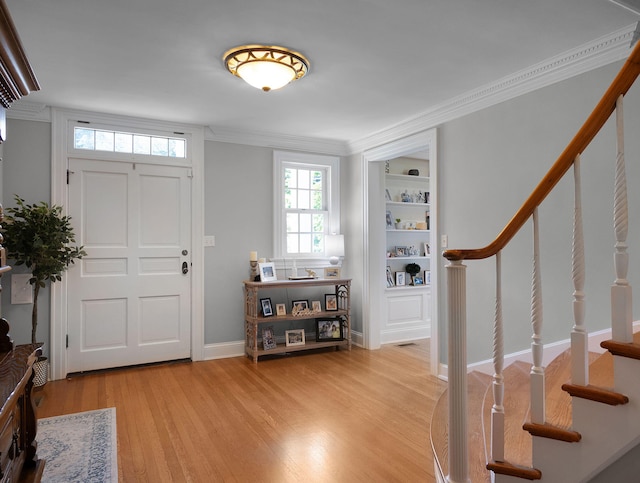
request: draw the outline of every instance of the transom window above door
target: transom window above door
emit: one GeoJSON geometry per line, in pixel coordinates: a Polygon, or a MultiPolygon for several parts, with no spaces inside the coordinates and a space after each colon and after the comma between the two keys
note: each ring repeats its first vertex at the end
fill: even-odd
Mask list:
{"type": "Polygon", "coordinates": [[[121,153],[125,153],[174,158],[186,158],[186,139],[178,138],[106,130],[75,126],[74,131],[73,144],[75,149],[121,153]]]}

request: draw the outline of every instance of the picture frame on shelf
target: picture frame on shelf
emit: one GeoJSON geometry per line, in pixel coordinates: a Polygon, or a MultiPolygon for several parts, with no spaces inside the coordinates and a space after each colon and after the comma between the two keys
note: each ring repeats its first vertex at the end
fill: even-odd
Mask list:
{"type": "Polygon", "coordinates": [[[291,330],[285,330],[285,343],[287,347],[296,346],[304,346],[306,342],[305,341],[305,334],[304,329],[295,329],[291,330]]]}
{"type": "Polygon", "coordinates": [[[269,326],[262,329],[262,338],[263,346],[264,350],[268,350],[273,349],[277,347],[275,336],[274,328],[273,326],[269,326]]]}
{"type": "Polygon", "coordinates": [[[328,311],[338,311],[337,295],[335,294],[325,294],[325,310],[328,311]]]}
{"type": "Polygon", "coordinates": [[[270,298],[261,298],[260,301],[261,308],[263,316],[264,317],[269,317],[274,315],[273,312],[272,303],[270,298]]]}
{"type": "Polygon", "coordinates": [[[276,315],[281,316],[287,315],[286,314],[286,305],[283,303],[278,303],[280,304],[276,304],[276,315]]]}
{"type": "Polygon", "coordinates": [[[424,256],[429,256],[430,254],[430,247],[429,243],[425,242],[423,244],[424,256]]]}
{"type": "Polygon", "coordinates": [[[308,300],[295,300],[293,301],[292,302],[292,311],[297,309],[298,311],[307,309],[309,308],[309,304],[308,300]]]}
{"type": "Polygon", "coordinates": [[[325,267],[324,270],[324,278],[327,279],[339,279],[341,274],[341,269],[338,267],[325,267]]]}
{"type": "Polygon", "coordinates": [[[424,273],[424,283],[428,285],[432,284],[431,283],[431,271],[429,270],[425,270],[424,273]]]}
{"type": "Polygon", "coordinates": [[[386,270],[386,275],[387,283],[387,287],[394,287],[395,285],[394,278],[391,271],[391,267],[387,265],[386,270]]]}
{"type": "Polygon", "coordinates": [[[396,246],[395,249],[394,253],[395,257],[407,257],[408,255],[408,247],[404,246],[396,246]]]}
{"type": "Polygon", "coordinates": [[[386,213],[386,229],[394,229],[394,223],[392,214],[390,210],[387,210],[386,213]]]}
{"type": "Polygon", "coordinates": [[[414,275],[412,278],[412,284],[415,286],[420,285],[424,285],[424,280],[422,276],[414,275]]]}
{"type": "Polygon", "coordinates": [[[321,308],[321,302],[318,300],[311,302],[312,311],[314,312],[318,312],[318,313],[322,311],[321,308]]]}
{"type": "Polygon", "coordinates": [[[395,285],[398,286],[405,286],[405,272],[404,272],[399,271],[395,272],[395,285]]]}
{"type": "Polygon", "coordinates": [[[316,342],[344,340],[343,328],[340,319],[316,319],[316,342]]]}
{"type": "Polygon", "coordinates": [[[275,264],[274,262],[259,262],[258,265],[259,269],[260,281],[263,282],[275,281],[277,280],[275,264]]]}
{"type": "Polygon", "coordinates": [[[392,198],[390,194],[389,189],[385,189],[385,197],[386,201],[392,201],[392,198]]]}

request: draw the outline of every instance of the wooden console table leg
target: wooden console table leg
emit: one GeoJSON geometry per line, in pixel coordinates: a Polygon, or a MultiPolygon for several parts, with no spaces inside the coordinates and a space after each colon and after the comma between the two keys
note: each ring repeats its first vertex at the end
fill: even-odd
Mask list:
{"type": "Polygon", "coordinates": [[[33,386],[33,382],[35,375],[35,371],[31,368],[31,374],[25,388],[23,399],[23,406],[25,422],[23,429],[25,433],[21,435],[24,442],[25,454],[25,466],[30,467],[36,466],[37,462],[37,442],[36,440],[37,426],[35,402],[32,396],[33,386]]]}

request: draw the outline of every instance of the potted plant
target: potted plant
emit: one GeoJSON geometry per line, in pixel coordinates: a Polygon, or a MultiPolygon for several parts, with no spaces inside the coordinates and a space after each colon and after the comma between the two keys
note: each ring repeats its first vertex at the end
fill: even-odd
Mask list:
{"type": "MultiPolygon", "coordinates": [[[[41,202],[34,204],[28,204],[16,194],[15,197],[16,207],[6,209],[1,231],[8,258],[13,259],[16,266],[24,265],[32,272],[29,282],[33,287],[33,298],[31,342],[35,344],[38,319],[38,296],[41,288],[46,286],[47,281],[55,282],[60,280],[70,264],[86,255],[82,246],[69,246],[76,241],[69,217],[62,214],[62,207],[41,202]]],[[[36,378],[46,383],[48,375],[48,365],[45,358],[41,358],[39,366],[35,363],[36,378]],[[45,370],[44,376],[38,377],[38,370],[45,370]]]]}

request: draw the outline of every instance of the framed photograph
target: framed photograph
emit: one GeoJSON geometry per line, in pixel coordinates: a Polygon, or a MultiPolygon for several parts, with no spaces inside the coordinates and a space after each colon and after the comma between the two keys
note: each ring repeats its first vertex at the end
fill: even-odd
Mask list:
{"type": "Polygon", "coordinates": [[[388,189],[385,189],[385,197],[386,201],[392,201],[392,198],[388,189]]]}
{"type": "Polygon", "coordinates": [[[300,346],[305,345],[305,334],[304,329],[296,329],[290,330],[285,331],[285,342],[287,347],[292,346],[300,346]]]}
{"type": "Polygon", "coordinates": [[[259,268],[260,281],[263,282],[273,281],[277,280],[276,274],[275,263],[271,262],[264,262],[258,264],[259,268]]]}
{"type": "Polygon", "coordinates": [[[334,279],[332,278],[339,279],[340,277],[340,268],[338,267],[327,267],[325,268],[324,269],[324,278],[327,279],[329,278],[334,279]]]}
{"type": "Polygon", "coordinates": [[[282,303],[278,303],[280,304],[276,304],[276,315],[281,316],[286,315],[286,305],[282,303]]]}
{"type": "Polygon", "coordinates": [[[429,270],[425,270],[424,273],[424,283],[427,284],[431,284],[431,273],[429,270]]]}
{"type": "Polygon", "coordinates": [[[316,341],[322,341],[343,340],[343,330],[341,322],[339,319],[317,319],[316,322],[316,341]]]}
{"type": "Polygon", "coordinates": [[[386,211],[386,228],[389,229],[393,229],[394,227],[393,217],[392,216],[391,211],[386,211]]]}
{"type": "Polygon", "coordinates": [[[325,294],[325,310],[328,311],[338,311],[337,296],[336,294],[325,294]]]}
{"type": "Polygon", "coordinates": [[[426,256],[430,255],[430,246],[427,242],[423,243],[424,253],[425,257],[426,256]]]}
{"type": "Polygon", "coordinates": [[[406,257],[409,255],[408,252],[408,248],[405,246],[396,246],[395,249],[395,257],[406,257]]]}
{"type": "Polygon", "coordinates": [[[273,310],[271,300],[270,298],[261,298],[260,301],[263,316],[268,317],[273,316],[273,310]]]}
{"type": "Polygon", "coordinates": [[[276,348],[276,343],[274,330],[274,326],[269,326],[262,329],[262,333],[263,349],[267,350],[276,348]]]}
{"type": "Polygon", "coordinates": [[[318,301],[312,301],[312,311],[315,312],[320,312],[322,311],[321,307],[321,303],[318,299],[318,301]]]}
{"type": "Polygon", "coordinates": [[[412,278],[412,284],[415,285],[422,285],[424,284],[424,280],[423,277],[416,275],[415,274],[412,278]]]}
{"type": "Polygon", "coordinates": [[[309,304],[308,300],[294,300],[296,301],[292,301],[292,311],[297,309],[298,311],[301,310],[307,309],[309,308],[309,304]]]}
{"type": "Polygon", "coordinates": [[[387,287],[391,287],[395,286],[395,284],[391,270],[391,267],[387,265],[386,269],[387,287]]]}
{"type": "Polygon", "coordinates": [[[399,272],[395,272],[395,282],[396,286],[404,286],[405,284],[405,272],[403,272],[397,271],[399,272]]]}

